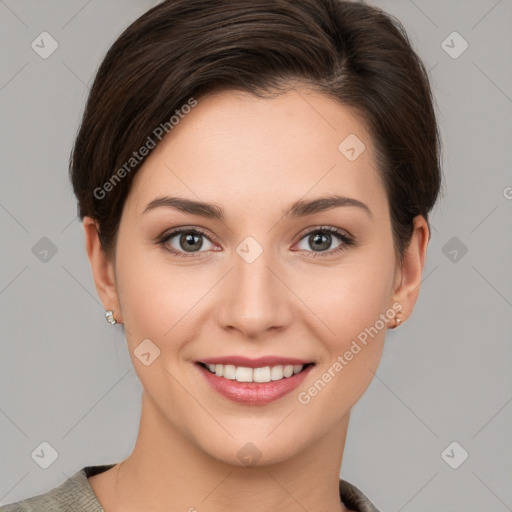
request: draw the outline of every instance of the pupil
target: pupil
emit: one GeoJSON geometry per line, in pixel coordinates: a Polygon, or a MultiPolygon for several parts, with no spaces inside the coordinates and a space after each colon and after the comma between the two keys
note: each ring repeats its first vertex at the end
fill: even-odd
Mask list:
{"type": "Polygon", "coordinates": [[[320,234],[319,233],[312,235],[311,239],[313,248],[315,246],[320,249],[322,250],[326,250],[329,248],[331,240],[331,235],[327,233],[320,234]]]}
{"type": "Polygon", "coordinates": [[[183,247],[185,251],[192,252],[197,249],[200,249],[202,245],[202,241],[200,237],[196,234],[190,233],[183,233],[180,238],[180,243],[182,247],[183,247]]]}

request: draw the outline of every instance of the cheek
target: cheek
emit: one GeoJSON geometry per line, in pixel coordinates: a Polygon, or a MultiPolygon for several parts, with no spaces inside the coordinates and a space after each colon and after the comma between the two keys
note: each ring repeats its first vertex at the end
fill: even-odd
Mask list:
{"type": "Polygon", "coordinates": [[[316,335],[323,343],[326,357],[322,359],[319,370],[320,388],[328,382],[332,392],[325,393],[319,403],[329,400],[337,402],[337,410],[342,411],[354,404],[368,386],[373,376],[372,370],[376,371],[382,352],[387,327],[393,320],[395,312],[390,303],[395,268],[394,254],[392,250],[387,253],[378,252],[361,254],[357,264],[343,266],[323,278],[316,281],[316,291],[311,293],[309,300],[316,305],[315,312],[324,325],[316,329],[316,335]]]}
{"type": "Polygon", "coordinates": [[[159,346],[166,333],[170,337],[174,327],[185,313],[184,306],[191,303],[192,299],[187,297],[198,293],[185,274],[178,269],[173,269],[171,265],[166,265],[164,260],[157,250],[149,250],[139,244],[129,244],[129,240],[119,241],[119,247],[116,273],[118,278],[117,287],[128,342],[131,348],[144,339],[148,338],[155,341],[159,346]]]}
{"type": "Polygon", "coordinates": [[[362,251],[350,256],[343,265],[329,269],[319,269],[311,273],[309,292],[303,285],[303,289],[306,303],[314,305],[314,310],[325,323],[329,329],[324,331],[323,339],[328,340],[330,345],[337,350],[344,348],[345,344],[367,328],[373,325],[390,306],[390,302],[395,271],[393,253],[362,251]]]}
{"type": "Polygon", "coordinates": [[[319,416],[327,411],[333,412],[323,417],[326,425],[341,419],[344,415],[361,397],[369,385],[378,366],[381,357],[388,323],[394,318],[394,310],[389,307],[389,278],[383,274],[379,279],[362,279],[362,275],[354,272],[353,276],[344,280],[344,285],[327,287],[323,295],[325,301],[323,309],[317,314],[329,328],[321,327],[316,330],[317,339],[323,342],[324,354],[317,369],[313,381],[301,389],[297,397],[299,404],[310,407],[309,412],[318,411],[319,416]]]}
{"type": "Polygon", "coordinates": [[[120,241],[117,265],[118,282],[117,286],[128,346],[135,366],[139,364],[134,358],[134,351],[143,340],[150,339],[160,349],[159,362],[169,369],[175,369],[190,350],[191,341],[200,337],[201,329],[210,318],[213,306],[211,297],[215,294],[215,286],[224,270],[214,269],[210,266],[177,264],[168,260],[163,250],[142,245],[125,241],[124,246],[120,241]]]}

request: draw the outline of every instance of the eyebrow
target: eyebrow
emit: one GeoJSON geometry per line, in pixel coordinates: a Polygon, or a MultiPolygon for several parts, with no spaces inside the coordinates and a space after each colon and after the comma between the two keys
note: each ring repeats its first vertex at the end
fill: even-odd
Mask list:
{"type": "MultiPolygon", "coordinates": [[[[373,217],[370,208],[364,203],[356,199],[344,196],[336,195],[318,198],[308,201],[300,200],[292,204],[283,214],[283,218],[298,218],[303,217],[339,207],[357,207],[363,210],[371,217],[373,217]]],[[[175,209],[182,212],[209,218],[221,220],[225,220],[225,216],[221,207],[213,204],[179,197],[161,196],[152,200],[146,207],[142,214],[160,207],[166,207],[175,209]]]]}

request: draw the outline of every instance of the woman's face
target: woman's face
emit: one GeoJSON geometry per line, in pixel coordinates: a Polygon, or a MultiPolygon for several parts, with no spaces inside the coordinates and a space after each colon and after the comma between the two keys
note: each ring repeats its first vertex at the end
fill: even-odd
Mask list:
{"type": "MultiPolygon", "coordinates": [[[[278,462],[294,455],[347,423],[349,411],[367,388],[380,359],[386,330],[402,305],[396,302],[400,276],[395,257],[387,196],[374,164],[372,143],[362,122],[346,107],[325,96],[298,89],[272,99],[261,99],[247,93],[226,91],[201,99],[151,154],[134,179],[120,222],[115,260],[115,281],[119,299],[115,316],[124,323],[133,364],[143,386],[147,402],[167,427],[177,430],[204,453],[232,464],[243,464],[241,448],[252,442],[262,463],[278,462]],[[261,371],[227,369],[227,363],[237,363],[235,358],[275,358],[253,364],[261,371]],[[296,376],[286,377],[274,368],[281,365],[314,363],[296,376]],[[235,372],[236,380],[212,374],[198,363],[215,359],[223,373],[235,372]],[[172,207],[172,197],[191,202],[186,208],[172,207]],[[316,200],[335,197],[344,198],[336,205],[316,200]],[[238,382],[256,376],[268,384],[238,382]],[[195,203],[213,205],[215,214],[195,203]]],[[[250,363],[239,360],[236,366],[249,367],[250,363]]]]}

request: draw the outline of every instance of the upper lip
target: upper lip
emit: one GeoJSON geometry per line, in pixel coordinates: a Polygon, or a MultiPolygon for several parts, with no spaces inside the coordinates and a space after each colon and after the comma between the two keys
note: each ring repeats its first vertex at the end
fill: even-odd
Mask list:
{"type": "Polygon", "coordinates": [[[288,365],[305,365],[313,362],[290,357],[270,356],[264,356],[252,359],[241,356],[231,355],[233,356],[225,356],[215,357],[198,360],[197,363],[212,364],[232,365],[240,367],[256,368],[269,366],[288,365]]]}

